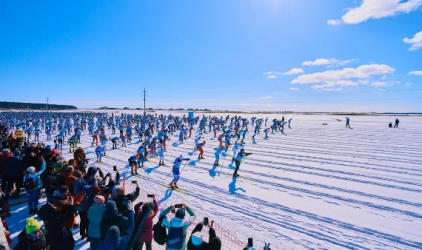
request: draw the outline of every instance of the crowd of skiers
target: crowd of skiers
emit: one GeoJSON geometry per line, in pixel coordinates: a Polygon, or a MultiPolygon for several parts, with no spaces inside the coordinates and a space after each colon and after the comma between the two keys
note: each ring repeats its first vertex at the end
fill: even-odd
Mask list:
{"type": "MultiPolygon", "coordinates": [[[[159,156],[159,165],[165,165],[166,143],[170,140],[169,136],[179,131],[179,144],[192,136],[193,126],[197,124],[199,133],[195,140],[195,150],[199,151],[198,160],[204,159],[202,150],[207,141],[202,141],[202,134],[211,131],[220,143],[214,165],[218,166],[219,155],[230,147],[233,140],[233,160],[237,166],[233,176],[237,177],[240,164],[250,153],[246,153],[243,148],[245,136],[248,131],[249,119],[238,117],[189,117],[123,114],[119,116],[97,113],[2,112],[0,116],[0,138],[1,142],[0,167],[2,178],[0,200],[4,234],[9,245],[11,241],[5,220],[10,214],[8,202],[11,197],[20,199],[21,189],[25,189],[28,194],[28,211],[30,216],[37,215],[43,223],[32,217],[26,221],[26,226],[19,235],[14,249],[62,249],[74,249],[73,228],[79,227],[80,239],[89,241],[91,249],[143,249],[144,244],[147,250],[151,249],[152,240],[162,245],[166,244],[166,249],[216,250],[221,248],[221,242],[208,219],[196,225],[191,234],[187,236],[187,229],[195,220],[195,213],[185,204],[172,205],[160,213],[158,223],[153,226],[153,220],[158,214],[158,205],[154,195],[151,200],[133,204],[139,195],[139,186],[134,192],[126,194],[124,186],[120,185],[120,174],[115,166],[113,175],[104,174],[100,167],[89,166],[83,149],[77,147],[81,142],[82,131],[87,130],[92,138],[92,146],[97,157],[97,164],[106,154],[106,144],[110,139],[115,149],[119,141],[124,148],[132,139],[134,130],[142,144],[134,155],[128,159],[132,175],[136,175],[138,169],[152,156],[159,156]],[[63,147],[68,139],[69,153],[73,153],[73,159],[66,160],[62,155],[63,147]],[[42,189],[45,193],[47,202],[40,208],[39,201],[42,189]],[[46,143],[39,143],[42,131],[46,134],[46,143]],[[203,231],[208,231],[209,241],[203,239],[203,231]],[[112,131],[109,139],[105,132],[107,128],[112,131]],[[174,213],[174,218],[170,220],[166,217],[170,213],[174,213]],[[114,136],[117,127],[121,136],[114,136]],[[75,222],[78,215],[80,223],[75,222]]],[[[173,179],[168,187],[175,189],[180,176],[182,162],[191,160],[181,155],[173,161],[173,179]]],[[[253,139],[267,120],[254,117],[250,120],[254,129],[253,139]]],[[[284,132],[284,116],[281,120],[274,119],[270,129],[272,133],[278,130],[284,132]]],[[[264,131],[267,139],[269,130],[264,131]]],[[[251,245],[245,249],[255,249],[251,245]]]]}

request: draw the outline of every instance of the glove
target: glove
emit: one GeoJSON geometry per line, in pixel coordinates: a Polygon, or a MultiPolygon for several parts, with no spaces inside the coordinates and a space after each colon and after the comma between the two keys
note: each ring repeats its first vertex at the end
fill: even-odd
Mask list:
{"type": "Polygon", "coordinates": [[[270,243],[266,244],[268,243],[265,243],[264,250],[272,250],[268,247],[270,247],[270,243]]]}

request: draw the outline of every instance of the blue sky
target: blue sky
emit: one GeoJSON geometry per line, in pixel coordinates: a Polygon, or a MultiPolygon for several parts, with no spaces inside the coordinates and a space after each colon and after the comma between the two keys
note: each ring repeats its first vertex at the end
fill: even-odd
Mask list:
{"type": "Polygon", "coordinates": [[[73,104],[81,108],[91,108],[103,106],[133,108],[142,106],[143,87],[148,91],[147,107],[162,108],[202,108],[235,110],[326,111],[422,112],[422,0],[271,0],[154,1],[150,0],[102,1],[19,1],[4,0],[0,4],[0,86],[2,90],[1,101],[44,102],[48,96],[51,103],[73,104]]]}

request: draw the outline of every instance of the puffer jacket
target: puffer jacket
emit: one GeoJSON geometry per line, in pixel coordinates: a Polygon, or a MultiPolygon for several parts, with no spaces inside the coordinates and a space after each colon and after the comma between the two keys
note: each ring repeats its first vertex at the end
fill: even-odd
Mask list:
{"type": "Polygon", "coordinates": [[[42,163],[41,169],[37,172],[35,173],[25,174],[24,179],[24,183],[28,178],[32,178],[33,179],[36,186],[34,189],[41,189],[42,187],[42,182],[40,176],[45,170],[46,166],[46,162],[44,160],[42,163]]]}
{"type": "MultiPolygon", "coordinates": [[[[166,218],[163,219],[162,223],[169,231],[172,226],[174,228],[183,227],[184,235],[187,235],[187,230],[190,225],[194,222],[196,217],[195,216],[194,212],[188,207],[185,209],[190,216],[189,219],[183,219],[175,218],[171,219],[171,222],[166,218]]],[[[179,249],[174,249],[167,247],[167,243],[166,246],[166,250],[185,250],[187,245],[186,242],[186,236],[183,243],[183,246],[179,249]]],[[[161,213],[159,217],[165,216],[171,211],[172,207],[171,205],[170,207],[169,207],[163,211],[161,213]]]]}
{"type": "Polygon", "coordinates": [[[105,209],[105,205],[103,204],[98,203],[94,203],[90,209],[88,211],[88,217],[89,221],[88,234],[89,237],[97,238],[101,238],[100,225],[105,209]]]}
{"type": "Polygon", "coordinates": [[[16,246],[15,245],[14,250],[39,250],[46,249],[47,244],[46,240],[44,236],[38,237],[36,239],[32,239],[26,234],[26,230],[25,229],[19,234],[18,238],[18,242],[16,246]]]}
{"type": "Polygon", "coordinates": [[[90,195],[91,193],[91,188],[94,186],[98,186],[98,182],[96,178],[93,178],[92,183],[91,185],[88,185],[86,181],[82,178],[78,178],[73,184],[74,188],[74,194],[77,195],[83,191],[85,191],[86,195],[90,195]]]}

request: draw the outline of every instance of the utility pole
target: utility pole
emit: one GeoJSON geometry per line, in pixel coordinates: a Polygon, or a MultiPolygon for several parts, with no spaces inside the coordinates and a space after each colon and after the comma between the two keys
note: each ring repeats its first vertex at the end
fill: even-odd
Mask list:
{"type": "Polygon", "coordinates": [[[146,115],[145,107],[146,101],[146,92],[145,87],[143,93],[144,91],[144,115],[146,115]]]}

